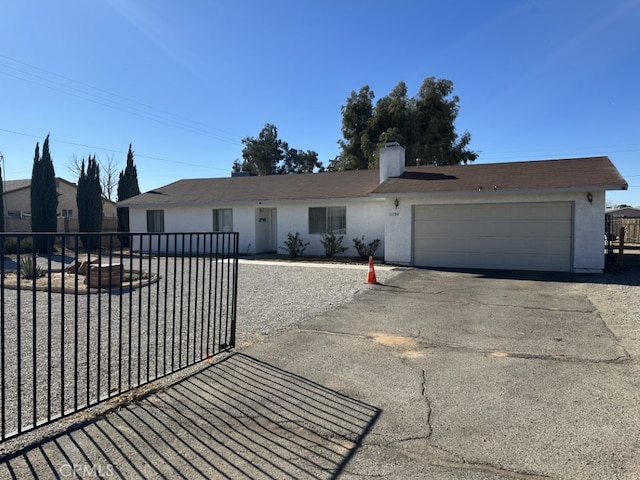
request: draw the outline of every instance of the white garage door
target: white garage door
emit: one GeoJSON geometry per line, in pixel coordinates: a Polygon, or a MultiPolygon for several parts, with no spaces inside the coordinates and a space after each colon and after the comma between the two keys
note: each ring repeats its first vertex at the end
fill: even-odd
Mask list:
{"type": "Polygon", "coordinates": [[[463,205],[414,206],[413,245],[414,265],[437,267],[553,271],[571,271],[572,219],[572,202],[544,202],[538,203],[463,205]]]}

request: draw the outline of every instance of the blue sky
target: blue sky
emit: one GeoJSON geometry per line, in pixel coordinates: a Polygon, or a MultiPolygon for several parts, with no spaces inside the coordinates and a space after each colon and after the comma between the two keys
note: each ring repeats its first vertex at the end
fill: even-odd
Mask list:
{"type": "Polygon", "coordinates": [[[75,182],[68,168],[73,156],[111,157],[124,169],[128,145],[132,143],[142,192],[184,178],[229,176],[234,159],[241,159],[242,137],[257,135],[266,122],[277,125],[279,136],[293,148],[316,151],[325,165],[340,152],[337,142],[341,137],[341,109],[351,91],[368,84],[380,99],[400,81],[404,81],[413,97],[426,76],[451,79],[461,103],[456,129],[472,133],[471,148],[481,153],[477,163],[608,155],[631,186],[627,192],[608,192],[609,203],[640,204],[640,0],[491,0],[409,1],[345,0],[339,1],[183,0],[0,0],[0,152],[4,154],[5,179],[30,178],[35,143],[51,133],[50,146],[56,174],[75,182]]]}

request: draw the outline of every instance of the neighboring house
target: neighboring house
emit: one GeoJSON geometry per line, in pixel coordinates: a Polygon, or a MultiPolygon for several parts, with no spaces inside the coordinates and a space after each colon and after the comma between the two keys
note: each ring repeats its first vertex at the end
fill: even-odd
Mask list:
{"type": "Polygon", "coordinates": [[[627,207],[612,209],[606,211],[606,232],[610,240],[619,240],[620,236],[621,227],[625,227],[625,242],[630,243],[640,243],[640,208],[627,207]]]}
{"type": "Polygon", "coordinates": [[[630,207],[625,207],[621,208],[610,209],[606,211],[606,214],[614,218],[623,218],[636,219],[640,219],[640,208],[630,207]]]}
{"type": "MultiPolygon", "coordinates": [[[[31,179],[22,179],[20,180],[6,180],[3,184],[3,193],[5,224],[5,232],[31,232],[31,179]]],[[[56,177],[56,188],[58,195],[58,219],[57,232],[78,231],[78,215],[76,199],[77,185],[62,178],[56,177]]],[[[103,231],[115,231],[117,223],[115,202],[104,198],[103,203],[103,231]]]]}
{"type": "MultiPolygon", "coordinates": [[[[322,255],[324,251],[320,241],[324,232],[344,236],[344,244],[351,247],[344,255],[356,255],[351,239],[364,236],[365,244],[377,238],[382,240],[377,254],[390,264],[427,267],[538,270],[577,272],[601,272],[604,267],[603,243],[606,190],[626,190],[627,184],[608,157],[434,167],[404,167],[404,149],[394,141],[380,150],[380,170],[328,172],[323,173],[182,180],[120,202],[118,206],[129,208],[131,232],[176,232],[239,231],[239,254],[277,252],[289,234],[299,232],[303,240],[310,243],[304,254],[322,255]]],[[[133,248],[149,250],[148,242],[133,248]]]]}

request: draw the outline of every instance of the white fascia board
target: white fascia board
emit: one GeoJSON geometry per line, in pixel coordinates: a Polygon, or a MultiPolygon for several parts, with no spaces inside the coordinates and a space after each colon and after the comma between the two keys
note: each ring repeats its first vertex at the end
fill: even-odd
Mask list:
{"type": "Polygon", "coordinates": [[[271,205],[293,203],[298,204],[302,203],[315,204],[328,201],[335,202],[341,202],[346,203],[354,201],[376,202],[383,201],[385,197],[375,198],[368,196],[364,197],[323,198],[295,199],[261,199],[238,201],[226,201],[222,200],[218,201],[188,202],[141,203],[137,203],[133,205],[116,205],[123,208],[127,207],[131,208],[158,209],[176,207],[181,208],[195,206],[200,207],[224,205],[227,206],[242,206],[265,205],[271,205]]]}
{"type": "Polygon", "coordinates": [[[483,186],[482,190],[467,190],[440,192],[420,192],[384,193],[372,193],[370,197],[381,198],[393,198],[426,197],[440,197],[463,196],[480,196],[484,194],[501,194],[503,195],[534,194],[570,193],[591,192],[617,190],[626,190],[626,188],[614,188],[601,186],[586,186],[562,188],[530,189],[500,189],[486,188],[483,186]]]}

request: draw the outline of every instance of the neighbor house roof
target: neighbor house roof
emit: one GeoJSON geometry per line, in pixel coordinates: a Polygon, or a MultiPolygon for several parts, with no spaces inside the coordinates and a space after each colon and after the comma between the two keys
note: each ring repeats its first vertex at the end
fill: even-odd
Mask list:
{"type": "MultiPolygon", "coordinates": [[[[27,179],[5,180],[3,183],[3,192],[6,193],[26,188],[30,188],[31,182],[31,178],[27,179]]],[[[55,177],[55,180],[64,182],[74,187],[77,187],[77,185],[63,178],[59,177],[55,177]]]]}
{"type": "MultiPolygon", "coordinates": [[[[3,194],[9,193],[28,188],[30,188],[31,184],[31,179],[17,179],[15,180],[5,180],[3,183],[3,194]]],[[[78,185],[61,177],[55,177],[55,180],[63,182],[76,189],[78,185]]],[[[115,205],[115,202],[103,196],[103,201],[110,203],[115,205]]]]}
{"type": "Polygon", "coordinates": [[[252,201],[283,200],[341,199],[406,194],[435,194],[452,192],[491,191],[563,190],[567,191],[594,190],[612,190],[627,189],[627,184],[607,156],[587,158],[471,165],[408,167],[400,177],[390,178],[379,184],[379,170],[345,171],[287,175],[251,176],[181,180],[120,202],[118,206],[149,206],[186,204],[190,205],[252,201]]]}
{"type": "Polygon", "coordinates": [[[626,218],[640,218],[640,208],[630,207],[624,207],[620,208],[612,209],[605,212],[613,217],[626,218]]]}
{"type": "Polygon", "coordinates": [[[18,190],[30,187],[31,179],[19,179],[15,180],[5,180],[3,183],[3,189],[4,193],[18,190]]]}
{"type": "Polygon", "coordinates": [[[607,156],[585,158],[470,165],[410,167],[399,177],[387,179],[371,193],[381,196],[403,194],[429,194],[480,191],[511,191],[548,190],[582,191],[587,190],[626,190],[628,185],[607,156]]]}

